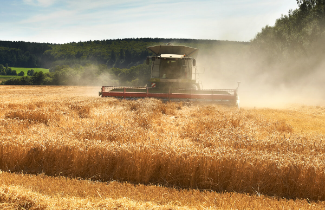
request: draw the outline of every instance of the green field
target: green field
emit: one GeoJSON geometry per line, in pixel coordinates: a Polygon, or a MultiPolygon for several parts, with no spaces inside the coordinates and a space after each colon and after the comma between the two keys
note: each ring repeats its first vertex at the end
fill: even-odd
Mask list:
{"type": "Polygon", "coordinates": [[[26,77],[27,75],[28,70],[34,69],[33,70],[35,71],[33,72],[38,72],[42,71],[44,73],[49,73],[49,69],[41,68],[27,68],[15,67],[11,67],[12,70],[16,70],[17,74],[21,72],[22,70],[25,74],[26,77]]]}
{"type": "MultiPolygon", "coordinates": [[[[33,69],[35,71],[33,72],[38,72],[42,71],[44,73],[49,73],[49,69],[41,68],[29,68],[13,67],[9,67],[13,70],[16,70],[17,74],[21,72],[22,70],[25,73],[24,76],[27,76],[28,69],[29,70],[33,69]]],[[[14,78],[22,77],[21,76],[5,75],[0,75],[0,85],[2,81],[4,81],[14,78]]]]}

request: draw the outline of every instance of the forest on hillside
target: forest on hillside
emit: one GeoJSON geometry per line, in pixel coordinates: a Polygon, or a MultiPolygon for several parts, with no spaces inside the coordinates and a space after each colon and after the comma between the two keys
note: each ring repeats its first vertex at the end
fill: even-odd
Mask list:
{"type": "Polygon", "coordinates": [[[288,83],[296,83],[298,79],[302,78],[307,79],[307,76],[317,72],[321,67],[325,53],[325,0],[296,0],[299,8],[295,10],[290,10],[287,15],[282,15],[282,17],[277,19],[274,26],[267,26],[262,29],[251,42],[252,49],[251,50],[253,55],[259,54],[258,69],[266,69],[272,75],[277,74],[277,78],[281,79],[288,83]]]}
{"type": "Polygon", "coordinates": [[[34,68],[38,67],[47,68],[54,68],[58,65],[67,65],[71,66],[75,65],[96,64],[104,64],[111,68],[129,68],[132,66],[143,63],[147,56],[152,54],[147,49],[148,46],[159,45],[163,45],[170,43],[185,45],[193,47],[203,48],[214,46],[220,44],[228,44],[241,43],[237,42],[210,40],[184,39],[139,38],[132,38],[130,39],[100,40],[81,42],[75,42],[64,44],[41,43],[37,43],[18,41],[0,41],[0,64],[17,67],[21,67],[34,68]]]}
{"type": "Polygon", "coordinates": [[[10,85],[14,84],[25,85],[31,84],[60,85],[90,85],[107,84],[114,85],[118,84],[123,85],[144,85],[150,77],[150,67],[144,64],[147,57],[153,54],[147,50],[147,47],[155,45],[165,45],[170,42],[176,45],[185,45],[201,49],[211,49],[215,46],[229,46],[246,45],[249,43],[212,40],[178,39],[138,38],[137,38],[135,39],[99,40],[83,42],[62,44],[52,44],[0,41],[0,64],[7,66],[18,66],[31,68],[40,67],[50,69],[50,73],[42,75],[39,83],[33,83],[30,77],[18,78],[7,80],[4,84],[10,85]],[[34,63],[27,63],[31,59],[34,63]]]}

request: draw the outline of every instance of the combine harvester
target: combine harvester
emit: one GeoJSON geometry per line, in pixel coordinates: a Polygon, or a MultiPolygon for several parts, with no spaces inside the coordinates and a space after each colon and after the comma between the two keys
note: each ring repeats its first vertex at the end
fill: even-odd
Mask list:
{"type": "Polygon", "coordinates": [[[147,97],[160,99],[166,101],[196,101],[211,102],[219,104],[223,104],[233,106],[239,106],[239,98],[237,94],[239,83],[236,89],[224,89],[202,90],[196,80],[196,58],[198,53],[198,49],[185,46],[161,45],[157,46],[147,47],[151,51],[156,55],[147,57],[146,63],[149,65],[152,60],[150,83],[145,87],[125,87],[103,86],[99,95],[103,97],[112,97],[128,99],[146,98],[147,97]]]}

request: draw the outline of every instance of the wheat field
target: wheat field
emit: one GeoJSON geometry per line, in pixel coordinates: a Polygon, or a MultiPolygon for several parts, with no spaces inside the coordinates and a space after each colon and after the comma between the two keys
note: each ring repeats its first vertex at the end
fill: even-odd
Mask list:
{"type": "Polygon", "coordinates": [[[325,145],[323,141],[325,132],[325,106],[290,106],[285,109],[256,109],[244,108],[238,109],[210,104],[176,103],[164,103],[155,99],[144,99],[132,101],[98,97],[99,87],[0,86],[0,171],[0,205],[7,208],[48,209],[100,208],[163,209],[199,209],[207,208],[236,209],[256,208],[277,209],[323,209],[325,205],[325,145]]]}

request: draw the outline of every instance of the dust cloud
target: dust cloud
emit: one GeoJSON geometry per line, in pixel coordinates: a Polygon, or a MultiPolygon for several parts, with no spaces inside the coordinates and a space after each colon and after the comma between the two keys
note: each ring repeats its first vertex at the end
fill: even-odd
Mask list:
{"type": "Polygon", "coordinates": [[[91,78],[91,79],[81,80],[79,84],[77,85],[82,85],[87,84],[87,88],[85,93],[84,94],[88,96],[93,96],[98,97],[102,86],[117,86],[118,84],[118,82],[116,78],[111,74],[107,72],[102,72],[95,78],[97,79],[91,78]]]}
{"type": "Polygon", "coordinates": [[[91,64],[84,66],[73,66],[68,69],[66,74],[59,79],[59,85],[80,86],[87,87],[86,89],[82,88],[83,92],[81,93],[82,95],[98,97],[98,94],[101,90],[101,86],[117,86],[119,83],[117,78],[110,72],[108,68],[101,68],[96,64],[91,64]]]}
{"type": "Polygon", "coordinates": [[[110,85],[115,86],[113,85],[118,85],[118,81],[116,77],[110,72],[108,68],[102,69],[101,69],[96,65],[87,65],[79,69],[77,68],[70,68],[69,73],[70,74],[63,77],[61,82],[71,85],[82,86],[99,86],[110,85]]]}
{"type": "MultiPolygon", "coordinates": [[[[275,59],[271,60],[263,55],[263,52],[257,52],[252,49],[252,43],[234,42],[221,42],[218,44],[211,46],[200,47],[197,59],[197,79],[203,89],[234,89],[238,86],[237,82],[240,81],[238,92],[241,107],[253,107],[284,108],[295,104],[302,105],[325,106],[325,90],[324,86],[325,76],[325,60],[320,56],[309,56],[309,57],[289,55],[281,60],[275,59]]],[[[98,90],[92,88],[88,95],[93,95],[97,96],[101,86],[114,86],[119,85],[118,78],[115,78],[107,69],[103,71],[94,65],[84,67],[83,73],[77,74],[69,79],[68,84],[86,86],[97,86],[98,90]]],[[[132,86],[131,84],[119,84],[121,85],[132,86]]]]}
{"type": "Polygon", "coordinates": [[[241,107],[256,107],[283,108],[293,104],[308,105],[325,105],[325,91],[324,87],[325,71],[325,61],[319,57],[309,58],[293,56],[289,56],[282,60],[273,60],[272,62],[264,57],[259,55],[263,52],[253,52],[252,47],[250,43],[232,43],[228,44],[220,44],[215,46],[200,50],[197,60],[197,69],[199,73],[196,78],[204,89],[236,89],[238,80],[241,82],[238,91],[241,107]]]}

